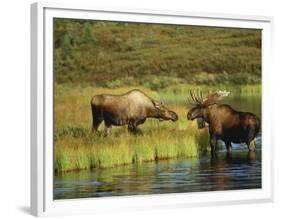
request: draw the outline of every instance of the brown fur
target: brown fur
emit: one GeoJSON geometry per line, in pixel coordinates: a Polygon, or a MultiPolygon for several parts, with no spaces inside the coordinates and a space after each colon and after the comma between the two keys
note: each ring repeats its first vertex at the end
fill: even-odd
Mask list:
{"type": "Polygon", "coordinates": [[[248,149],[252,152],[255,148],[255,138],[260,128],[260,119],[255,115],[251,113],[247,112],[240,112],[235,110],[228,105],[224,104],[220,105],[216,104],[208,105],[202,105],[198,104],[190,110],[187,115],[187,118],[192,120],[195,119],[203,119],[209,125],[210,141],[212,152],[214,152],[216,147],[217,141],[219,139],[224,141],[226,145],[228,151],[231,151],[231,143],[245,143],[248,145],[248,149]]]}
{"type": "Polygon", "coordinates": [[[137,131],[137,126],[145,122],[146,118],[156,118],[166,120],[171,120],[175,121],[178,118],[176,113],[168,109],[162,104],[152,99],[145,94],[139,90],[132,90],[122,95],[118,95],[104,94],[94,96],[91,100],[91,105],[93,121],[93,131],[97,130],[100,124],[103,120],[106,128],[105,133],[107,135],[112,125],[119,126],[128,125],[128,129],[134,133],[137,131]]]}

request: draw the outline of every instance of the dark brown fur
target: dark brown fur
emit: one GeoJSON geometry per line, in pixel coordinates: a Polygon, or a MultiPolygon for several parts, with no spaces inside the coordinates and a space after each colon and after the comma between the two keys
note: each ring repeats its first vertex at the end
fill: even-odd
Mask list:
{"type": "Polygon", "coordinates": [[[107,135],[111,126],[119,126],[128,125],[128,130],[134,133],[137,131],[137,126],[145,122],[147,118],[155,118],[165,120],[170,120],[175,121],[179,118],[176,113],[168,109],[161,103],[152,99],[145,94],[139,90],[132,90],[122,95],[114,95],[106,94],[98,95],[94,96],[91,100],[91,106],[93,122],[92,126],[92,130],[96,131],[101,123],[104,121],[105,125],[105,135],[107,135]]]}
{"type": "Polygon", "coordinates": [[[199,100],[195,107],[190,110],[187,115],[187,119],[191,120],[196,119],[203,119],[209,126],[210,139],[211,149],[214,153],[218,139],[224,141],[228,151],[231,151],[231,143],[246,143],[250,151],[255,150],[255,138],[259,131],[260,127],[260,120],[257,116],[252,113],[248,112],[241,112],[234,110],[231,106],[224,104],[219,105],[213,102],[209,104],[200,103],[199,100]]]}

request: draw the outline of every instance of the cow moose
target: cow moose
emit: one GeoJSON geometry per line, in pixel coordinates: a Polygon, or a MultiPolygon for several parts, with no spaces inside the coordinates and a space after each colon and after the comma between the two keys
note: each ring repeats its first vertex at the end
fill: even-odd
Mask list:
{"type": "Polygon", "coordinates": [[[141,91],[136,89],[134,89],[124,94],[120,95],[103,94],[94,96],[91,100],[92,119],[93,119],[92,127],[92,131],[97,131],[100,124],[104,121],[105,127],[105,137],[109,134],[111,126],[119,126],[128,125],[128,130],[135,134],[137,131],[137,126],[144,123],[147,118],[155,118],[161,120],[170,120],[175,121],[178,119],[178,115],[164,106],[163,103],[152,99],[141,91]]]}
{"type": "Polygon", "coordinates": [[[198,128],[203,128],[206,122],[209,127],[210,141],[212,156],[216,150],[217,140],[223,140],[229,153],[232,149],[231,143],[246,143],[250,152],[255,150],[256,137],[259,131],[260,127],[260,120],[257,116],[252,113],[248,112],[240,112],[235,110],[230,106],[226,104],[216,104],[220,101],[225,97],[229,95],[229,92],[225,91],[216,91],[218,92],[210,93],[203,98],[202,91],[196,95],[192,92],[190,92],[191,100],[190,102],[193,106],[187,114],[187,120],[193,120],[197,118],[198,128]]]}

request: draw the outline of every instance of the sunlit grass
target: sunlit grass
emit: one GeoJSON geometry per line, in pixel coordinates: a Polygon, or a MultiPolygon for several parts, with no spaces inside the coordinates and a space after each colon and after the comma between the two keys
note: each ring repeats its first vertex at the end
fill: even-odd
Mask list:
{"type": "Polygon", "coordinates": [[[56,140],[55,157],[55,171],[60,172],[71,170],[78,170],[82,169],[114,167],[114,166],[127,164],[161,160],[163,159],[197,157],[198,155],[199,143],[198,139],[203,137],[208,138],[207,134],[199,136],[195,131],[195,127],[191,127],[194,131],[194,135],[190,135],[184,131],[172,132],[168,129],[156,132],[156,134],[151,133],[135,136],[128,133],[124,129],[124,133],[120,133],[120,136],[116,137],[114,135],[106,138],[93,136],[92,139],[89,135],[87,138],[76,138],[67,136],[57,141],[56,140]]]}
{"type": "MultiPolygon", "coordinates": [[[[200,151],[209,151],[209,138],[208,129],[198,130],[195,121],[188,121],[185,116],[189,107],[186,101],[190,90],[201,90],[205,92],[213,89],[206,86],[196,87],[192,85],[186,85],[172,86],[157,92],[144,87],[137,87],[155,99],[160,99],[164,101],[169,109],[176,111],[180,119],[176,122],[168,121],[160,122],[154,119],[148,119],[143,125],[139,126],[140,133],[136,135],[130,134],[125,126],[121,127],[113,127],[111,134],[107,137],[103,137],[103,123],[99,128],[99,132],[95,134],[91,134],[91,125],[90,98],[96,94],[106,93],[121,94],[129,91],[133,87],[125,87],[114,89],[95,87],[73,87],[56,85],[55,90],[55,172],[63,172],[73,170],[89,169],[94,168],[105,168],[134,163],[140,163],[165,159],[198,157],[200,151]]],[[[261,89],[259,85],[254,86],[236,87],[218,87],[212,90],[223,89],[233,91],[233,95],[243,95],[248,92],[254,95],[260,95],[261,89]]]]}

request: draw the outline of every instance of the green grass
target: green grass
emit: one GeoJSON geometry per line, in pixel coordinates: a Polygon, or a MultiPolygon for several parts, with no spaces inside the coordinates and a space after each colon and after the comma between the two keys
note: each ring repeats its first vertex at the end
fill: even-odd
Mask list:
{"type": "MultiPolygon", "coordinates": [[[[111,134],[107,137],[103,137],[103,124],[99,127],[99,131],[96,135],[91,133],[91,123],[90,100],[93,95],[97,94],[106,93],[121,94],[135,87],[125,87],[113,89],[112,88],[71,86],[56,84],[55,90],[55,172],[61,172],[84,169],[99,168],[107,168],[127,164],[149,162],[165,159],[198,157],[201,151],[209,151],[209,138],[207,129],[198,130],[195,121],[187,121],[186,114],[189,107],[186,103],[189,91],[195,89],[206,92],[212,88],[204,85],[200,86],[188,85],[171,86],[158,92],[144,87],[137,87],[153,98],[163,100],[167,107],[178,113],[179,120],[175,122],[168,121],[160,122],[154,119],[148,119],[143,125],[139,126],[141,133],[137,135],[129,134],[126,126],[120,127],[113,127],[111,134]]],[[[239,96],[248,95],[259,96],[261,92],[261,87],[257,85],[237,86],[227,88],[234,93],[230,94],[239,96]]],[[[222,86],[221,89],[226,88],[222,86]]]]}
{"type": "MultiPolygon", "coordinates": [[[[86,138],[75,137],[68,135],[56,141],[55,152],[55,172],[63,172],[72,170],[76,170],[96,168],[105,168],[134,163],[138,163],[182,157],[181,158],[198,157],[199,141],[197,140],[204,138],[208,139],[208,134],[205,132],[201,132],[195,133],[196,129],[197,128],[193,127],[190,129],[194,130],[194,135],[187,134],[185,130],[176,133],[169,130],[156,130],[156,134],[152,132],[136,136],[130,134],[123,130],[119,132],[119,136],[113,135],[106,138],[88,135],[86,138]]],[[[148,131],[144,129],[143,132],[148,131]]]]}

